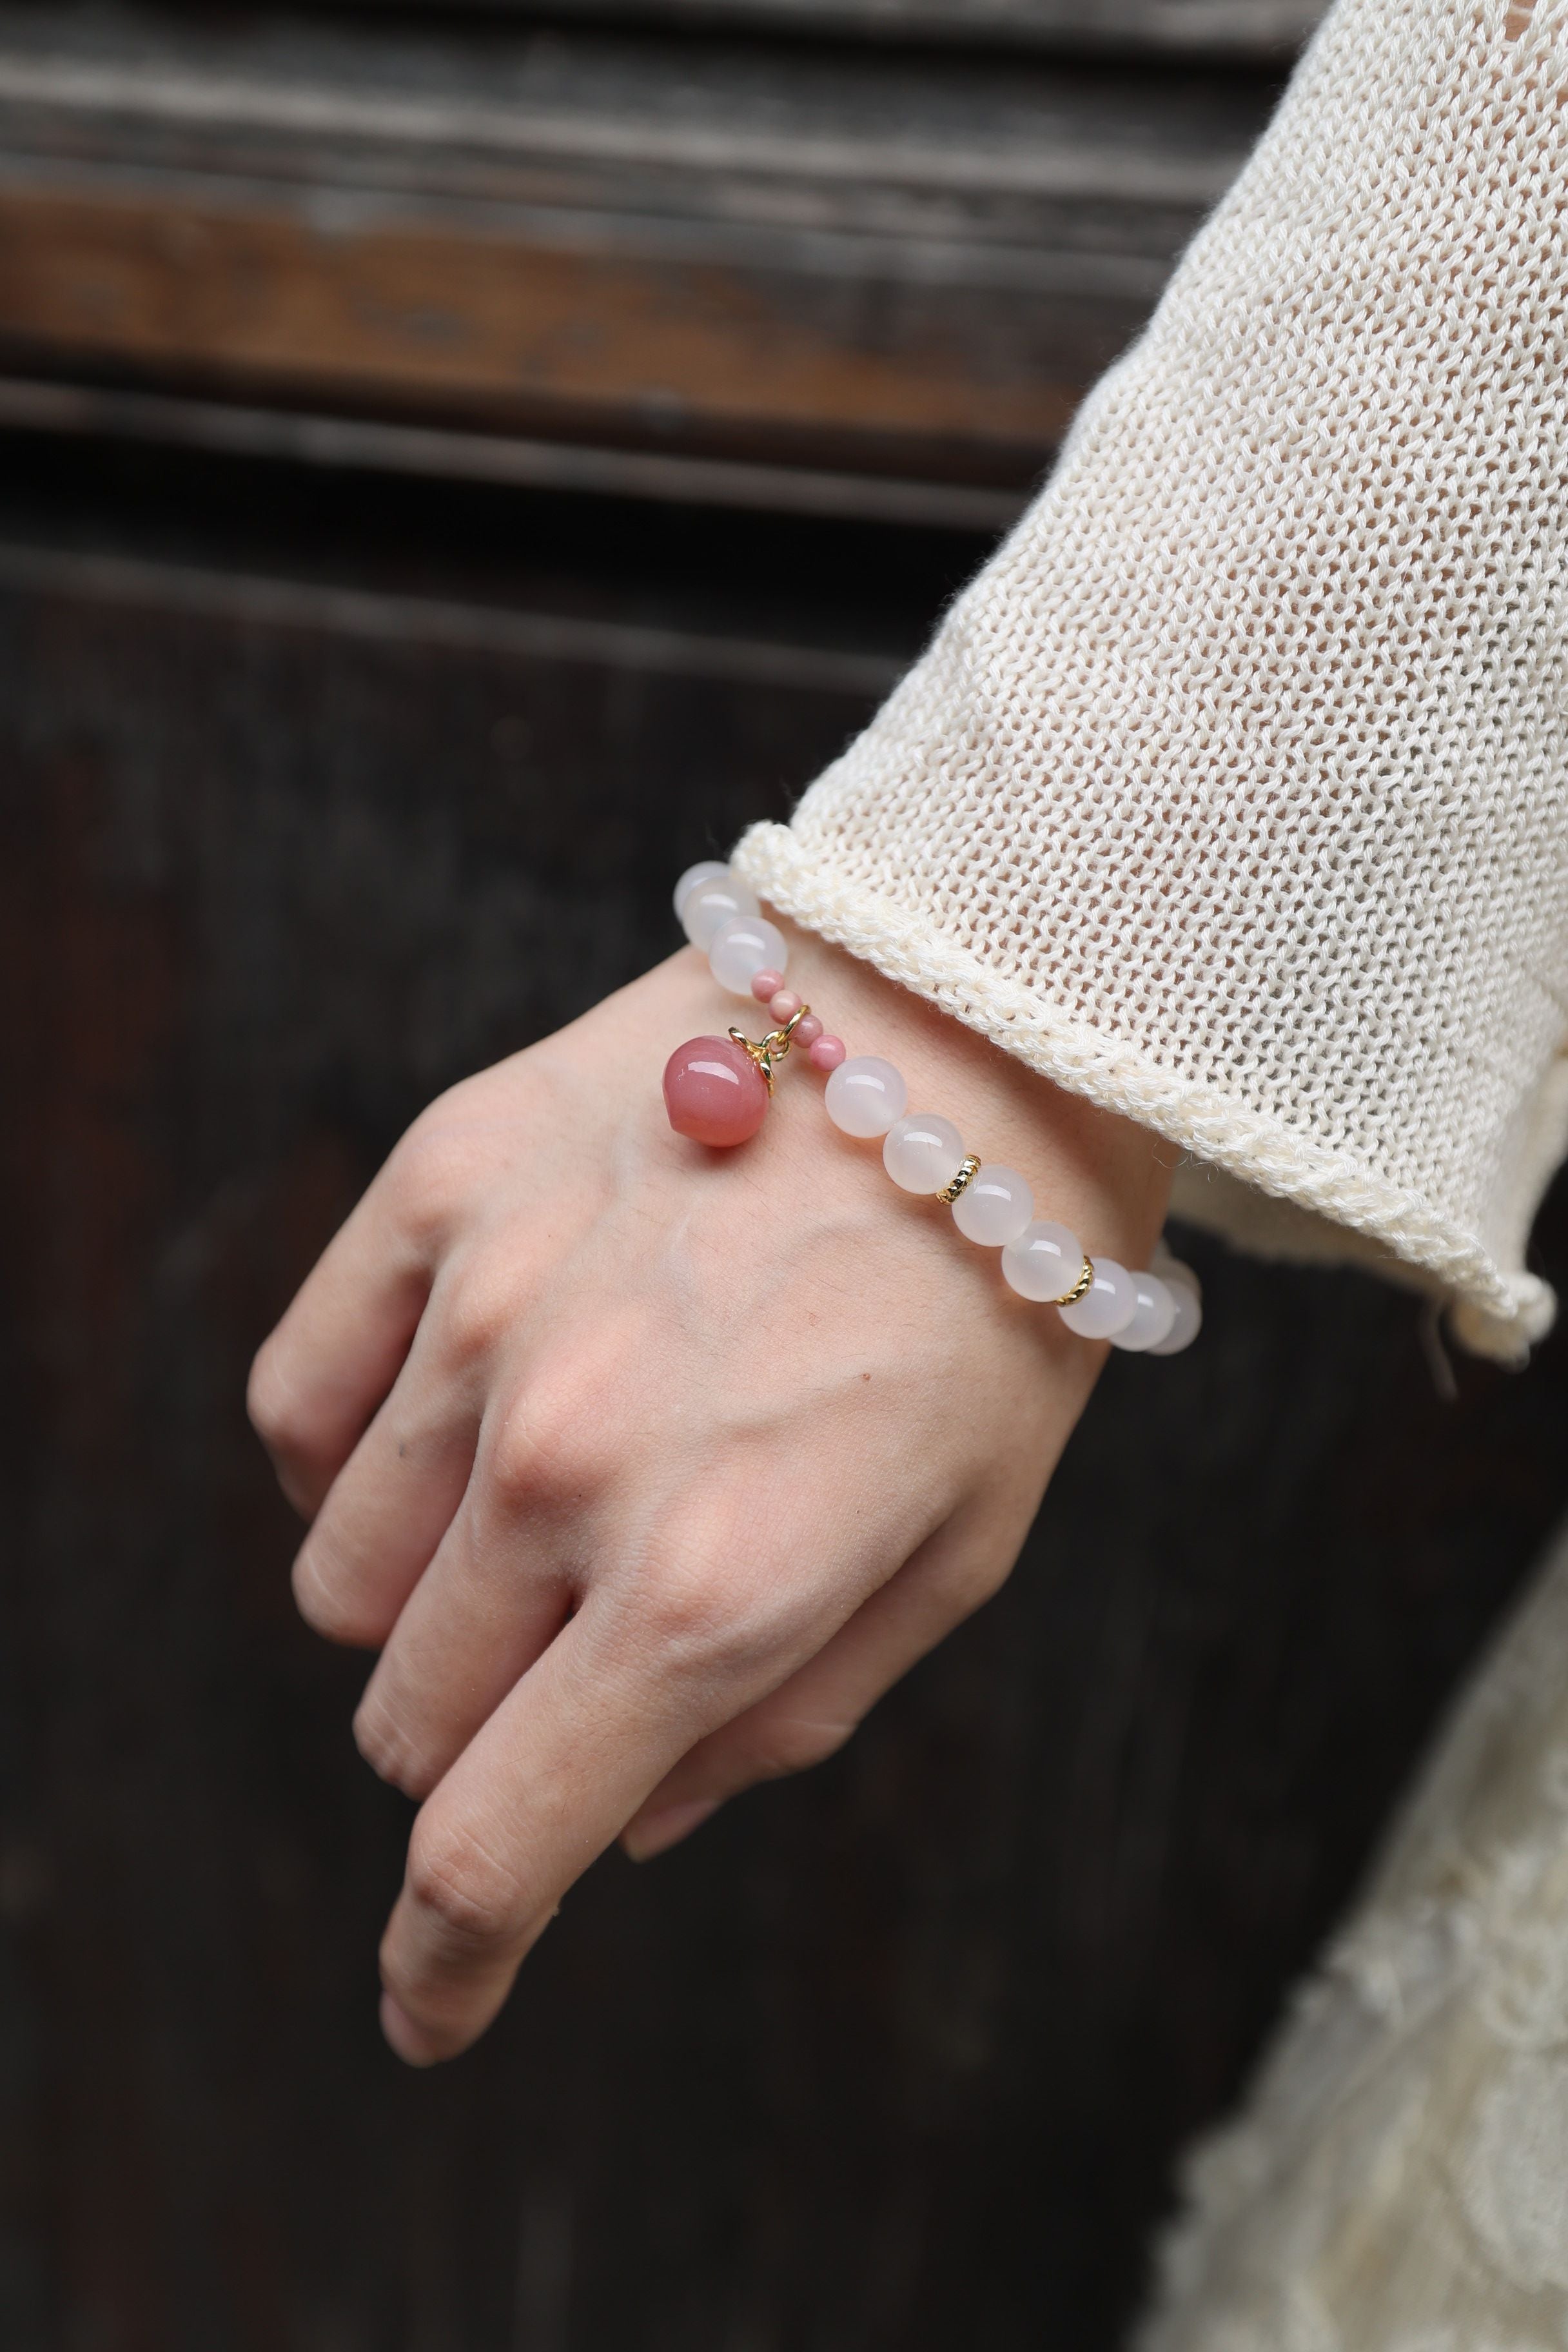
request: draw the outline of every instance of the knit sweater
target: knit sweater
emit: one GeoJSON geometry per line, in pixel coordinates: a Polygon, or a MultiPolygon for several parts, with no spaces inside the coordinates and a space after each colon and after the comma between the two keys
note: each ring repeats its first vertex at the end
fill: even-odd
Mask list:
{"type": "Polygon", "coordinates": [[[1147,331],[1086,402],[1051,480],[868,728],[805,795],[791,824],[753,827],[735,861],[762,896],[1073,1090],[1148,1126],[1177,1148],[1176,1209],[1275,1253],[1363,1257],[1447,1298],[1467,1344],[1508,1358],[1547,1328],[1554,1301],[1523,1261],[1531,1213],[1568,1134],[1568,0],[1338,0],[1246,171],[1187,252],[1147,331]]]}

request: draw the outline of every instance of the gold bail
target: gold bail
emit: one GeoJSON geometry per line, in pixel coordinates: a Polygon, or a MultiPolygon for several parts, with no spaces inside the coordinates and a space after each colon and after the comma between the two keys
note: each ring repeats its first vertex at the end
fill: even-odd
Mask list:
{"type": "Polygon", "coordinates": [[[790,1051],[796,1027],[811,1010],[805,1003],[783,1027],[772,1030],[760,1041],[753,1041],[736,1026],[731,1025],[728,1035],[751,1056],[763,1077],[770,1097],[773,1091],[774,1078],[773,1065],[775,1060],[782,1060],[790,1051]]]}

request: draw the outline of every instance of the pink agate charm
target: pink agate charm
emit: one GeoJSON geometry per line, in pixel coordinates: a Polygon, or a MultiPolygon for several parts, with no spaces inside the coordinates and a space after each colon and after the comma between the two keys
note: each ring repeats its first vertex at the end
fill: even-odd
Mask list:
{"type": "Polygon", "coordinates": [[[672,1129],[696,1142],[714,1147],[734,1147],[752,1138],[761,1128],[770,1100],[768,1085],[754,1057],[731,1038],[709,1035],[688,1040],[669,1058],[663,1076],[664,1098],[672,1129]]]}
{"type": "Polygon", "coordinates": [[[705,1147],[731,1148],[754,1137],[763,1122],[778,1067],[795,1047],[826,1079],[823,1103],[828,1118],[846,1136],[881,1141],[884,1167],[903,1192],[932,1198],[951,1208],[956,1228],[975,1245],[1000,1251],[1002,1276],[1019,1298],[1055,1307],[1064,1327],[1082,1339],[1155,1356],[1173,1355],[1195,1339],[1202,1320],[1197,1277],[1162,1251],[1157,1272],[1128,1270],[1109,1258],[1090,1258],[1069,1229],[1035,1216],[1031,1187],[1016,1171],[984,1167],[950,1120],[932,1113],[909,1113],[907,1083],[895,1066],[873,1055],[848,1056],[847,1046],[784,981],[789,948],[781,930],[759,914],[754,895],[725,868],[708,862],[688,870],[676,888],[677,910],[693,945],[707,952],[713,977],[733,996],[753,998],[774,1024],[755,1043],[739,1029],[689,1040],[669,1057],[662,1079],[668,1114],[674,1131],[705,1147]]]}

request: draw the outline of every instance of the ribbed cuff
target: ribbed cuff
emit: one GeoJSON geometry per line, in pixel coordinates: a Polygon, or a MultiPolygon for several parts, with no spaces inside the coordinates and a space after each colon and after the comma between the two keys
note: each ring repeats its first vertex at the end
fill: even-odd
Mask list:
{"type": "MultiPolygon", "coordinates": [[[[1308,1251],[1300,1237],[1280,1236],[1280,1255],[1348,1257],[1446,1299],[1457,1339],[1474,1353],[1518,1362],[1552,1325],[1557,1302],[1549,1286],[1520,1266],[1507,1266],[1427,1202],[1387,1182],[1360,1162],[1229,1098],[1223,1092],[1165,1070],[1132,1045],[1096,1031],[990,971],[971,950],[933,931],[885,898],[847,884],[804,849],[788,826],[763,823],[746,832],[731,862],[760,896],[797,923],[868,962],[1070,1091],[1151,1129],[1200,1161],[1223,1170],[1247,1188],[1342,1230],[1342,1248],[1330,1230],[1308,1251]]],[[[1247,1247],[1271,1248],[1267,1222],[1205,1216],[1247,1247]]]]}

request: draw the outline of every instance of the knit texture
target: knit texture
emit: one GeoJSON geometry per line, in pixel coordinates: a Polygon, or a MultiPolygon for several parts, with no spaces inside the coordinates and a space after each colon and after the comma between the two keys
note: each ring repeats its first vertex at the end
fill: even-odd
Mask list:
{"type": "Polygon", "coordinates": [[[1049,484],[868,730],[806,793],[790,825],[752,828],[735,862],[765,898],[1075,1090],[1150,1126],[1182,1149],[1176,1207],[1259,1248],[1366,1257],[1448,1297],[1468,1345],[1516,1356],[1552,1319],[1552,1294],[1522,1264],[1531,1213],[1568,1135],[1568,0],[1506,9],[1503,0],[1340,0],[1302,61],[1267,138],[1184,260],[1146,333],[1088,400],[1049,484]]]}
{"type": "Polygon", "coordinates": [[[1568,2345],[1568,1540],[1561,1536],[1544,1574],[1471,1683],[1428,1761],[1356,1910],[1296,2000],[1241,2113],[1185,2158],[1184,2211],[1164,2242],[1160,2294],[1136,2340],[1139,2352],[1551,2352],[1568,2345]]]}

